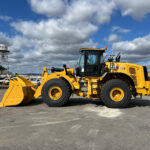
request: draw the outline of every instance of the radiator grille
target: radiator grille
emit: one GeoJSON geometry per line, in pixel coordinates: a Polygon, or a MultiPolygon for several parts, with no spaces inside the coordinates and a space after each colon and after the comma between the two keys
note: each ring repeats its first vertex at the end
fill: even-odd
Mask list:
{"type": "Polygon", "coordinates": [[[130,74],[136,74],[135,68],[130,67],[129,70],[130,74]]]}
{"type": "Polygon", "coordinates": [[[130,75],[133,80],[135,85],[137,85],[136,70],[136,69],[132,67],[129,68],[129,73],[132,75],[130,75]]]}

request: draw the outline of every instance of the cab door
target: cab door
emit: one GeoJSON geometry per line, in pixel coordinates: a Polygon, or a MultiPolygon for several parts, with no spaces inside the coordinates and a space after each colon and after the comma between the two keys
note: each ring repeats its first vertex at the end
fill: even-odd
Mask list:
{"type": "Polygon", "coordinates": [[[91,52],[87,52],[85,55],[85,75],[88,76],[97,76],[101,75],[101,71],[103,63],[103,53],[102,53],[99,51],[89,51],[91,52]]]}

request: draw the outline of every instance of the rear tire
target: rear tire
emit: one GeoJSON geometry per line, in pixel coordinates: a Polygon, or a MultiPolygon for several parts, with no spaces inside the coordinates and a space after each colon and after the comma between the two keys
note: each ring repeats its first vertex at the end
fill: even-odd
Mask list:
{"type": "MultiPolygon", "coordinates": [[[[42,90],[42,98],[45,103],[49,106],[54,107],[59,107],[63,106],[68,102],[70,95],[70,90],[69,86],[67,82],[61,79],[52,79],[48,81],[47,81],[43,87],[42,90]],[[57,98],[55,99],[52,97],[50,93],[51,89],[56,88],[54,87],[58,88],[58,91],[59,89],[61,94],[57,94],[58,100],[57,98]]],[[[54,95],[56,93],[55,91],[54,95]]]]}
{"type": "Polygon", "coordinates": [[[129,86],[127,83],[121,80],[117,79],[113,79],[108,81],[102,86],[101,94],[101,98],[104,103],[107,107],[114,108],[123,108],[127,107],[131,99],[131,94],[129,86]],[[113,93],[114,91],[114,95],[113,93]]]}

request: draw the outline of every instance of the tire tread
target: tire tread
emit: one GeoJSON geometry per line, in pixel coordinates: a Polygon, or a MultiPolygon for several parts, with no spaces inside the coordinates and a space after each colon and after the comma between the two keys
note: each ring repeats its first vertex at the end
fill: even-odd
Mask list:
{"type": "Polygon", "coordinates": [[[68,84],[65,80],[61,79],[52,79],[48,81],[47,81],[43,87],[42,90],[42,98],[43,100],[48,106],[53,107],[59,107],[63,106],[68,102],[70,95],[70,89],[68,84]],[[63,94],[62,92],[62,97],[58,98],[60,99],[56,101],[50,99],[49,95],[48,94],[48,90],[49,90],[51,86],[57,86],[61,87],[63,94]]]}
{"type": "Polygon", "coordinates": [[[108,81],[102,86],[101,93],[101,98],[104,103],[107,107],[114,108],[123,108],[127,107],[130,102],[131,98],[131,94],[129,86],[127,83],[121,80],[117,79],[113,79],[108,81]],[[117,87],[121,87],[124,90],[125,94],[125,96],[123,100],[119,102],[116,102],[112,100],[111,99],[109,95],[109,93],[111,89],[112,88],[117,86],[117,87]]]}

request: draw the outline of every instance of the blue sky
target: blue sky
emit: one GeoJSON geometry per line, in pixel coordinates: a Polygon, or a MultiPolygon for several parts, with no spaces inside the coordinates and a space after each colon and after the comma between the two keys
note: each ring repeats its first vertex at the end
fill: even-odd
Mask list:
{"type": "MultiPolygon", "coordinates": [[[[131,30],[131,32],[127,34],[124,34],[120,33],[118,34],[123,37],[121,38],[124,40],[130,40],[128,41],[135,39],[133,38],[144,36],[148,34],[149,32],[150,34],[150,27],[149,29],[150,23],[150,16],[149,16],[138,21],[139,20],[134,20],[132,17],[128,16],[122,17],[120,13],[121,12],[116,12],[112,17],[111,21],[107,24],[103,24],[105,25],[100,26],[100,30],[95,34],[93,36],[94,39],[100,43],[103,41],[104,43],[104,37],[108,37],[110,35],[112,27],[114,26],[118,26],[122,28],[129,29],[131,30]]],[[[108,43],[106,42],[103,44],[107,45],[108,43]]]]}
{"type": "Polygon", "coordinates": [[[44,18],[44,16],[39,15],[35,13],[32,11],[30,6],[27,0],[13,0],[15,1],[9,0],[1,0],[0,11],[1,16],[8,16],[12,18],[12,20],[6,21],[2,19],[0,19],[0,28],[1,32],[5,32],[6,33],[10,36],[12,36],[16,34],[16,31],[11,27],[10,23],[15,21],[22,20],[32,20],[37,21],[41,19],[42,18],[44,18]]]}
{"type": "MultiPolygon", "coordinates": [[[[100,25],[100,29],[98,32],[91,36],[96,42],[101,43],[103,42],[104,45],[107,45],[108,43],[104,41],[104,37],[108,37],[111,31],[111,28],[114,26],[121,26],[119,27],[130,29],[132,32],[128,34],[123,35],[123,40],[132,40],[137,37],[147,35],[149,32],[150,34],[150,27],[149,29],[150,23],[150,15],[149,15],[141,20],[136,20],[129,16],[122,17],[121,13],[116,11],[112,16],[110,22],[103,25],[100,25]]],[[[43,15],[37,14],[31,10],[31,8],[27,0],[13,0],[15,1],[9,0],[1,0],[0,13],[3,16],[8,16],[12,17],[13,21],[24,20],[29,20],[38,21],[42,19],[46,19],[47,18],[43,15]]],[[[4,32],[11,36],[15,35],[16,33],[10,25],[10,22],[4,21],[5,20],[0,20],[0,28],[1,32],[4,32]]]]}
{"type": "Polygon", "coordinates": [[[78,49],[84,47],[101,47],[108,46],[109,49],[113,49],[113,53],[121,52],[123,61],[129,61],[129,62],[147,65],[148,69],[150,66],[149,60],[150,52],[150,46],[149,42],[150,38],[150,2],[147,0],[143,0],[142,3],[135,0],[69,0],[12,0],[1,0],[0,11],[0,43],[3,43],[9,46],[11,53],[9,57],[10,69],[13,72],[25,73],[26,72],[40,72],[43,66],[51,67],[52,66],[60,66],[60,64],[66,63],[72,66],[76,63],[78,56],[78,49]]]}

